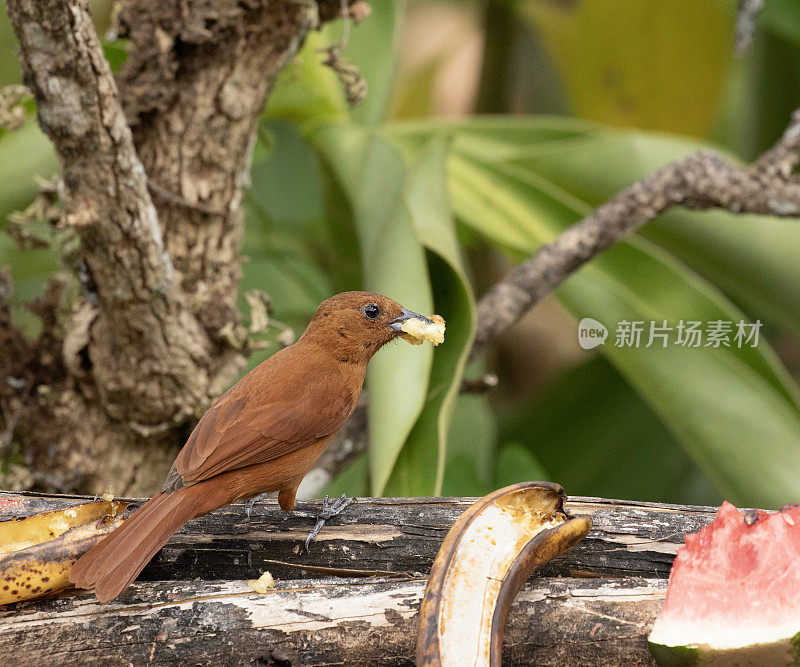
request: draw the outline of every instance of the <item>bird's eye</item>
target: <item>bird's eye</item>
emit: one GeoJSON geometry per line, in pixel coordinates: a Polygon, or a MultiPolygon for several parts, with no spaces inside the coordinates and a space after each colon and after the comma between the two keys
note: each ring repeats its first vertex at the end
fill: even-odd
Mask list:
{"type": "Polygon", "coordinates": [[[381,313],[380,309],[377,305],[373,304],[368,304],[364,309],[364,313],[366,317],[370,319],[374,319],[378,317],[381,313]]]}

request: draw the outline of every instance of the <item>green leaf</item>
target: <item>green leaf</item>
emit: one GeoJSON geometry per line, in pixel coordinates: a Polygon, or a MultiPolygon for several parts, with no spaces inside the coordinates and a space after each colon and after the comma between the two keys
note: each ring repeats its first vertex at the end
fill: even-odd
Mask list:
{"type": "MultiPolygon", "coordinates": [[[[425,313],[433,311],[433,296],[424,253],[404,198],[406,168],[400,152],[387,142],[352,126],[329,126],[315,133],[312,141],[319,149],[348,200],[359,241],[365,286],[369,290],[388,295],[412,310],[425,313]]],[[[369,396],[370,466],[372,493],[378,496],[383,492],[402,448],[424,406],[433,358],[432,346],[413,347],[404,343],[388,346],[380,351],[370,363],[367,376],[369,396]]]]}
{"type": "Polygon", "coordinates": [[[18,43],[9,19],[7,13],[6,3],[0,4],[0,87],[21,82],[21,73],[17,50],[18,48],[18,43]]]}
{"type": "Polygon", "coordinates": [[[373,12],[359,25],[350,24],[348,41],[344,55],[346,62],[357,67],[360,75],[366,80],[368,88],[367,97],[352,110],[348,109],[342,82],[331,68],[322,64],[325,57],[324,50],[340,42],[343,24],[339,21],[326,23],[320,31],[310,33],[297,56],[281,73],[269,98],[264,118],[294,121],[308,134],[320,125],[330,122],[342,122],[352,119],[364,125],[377,124],[385,115],[389,100],[398,54],[397,30],[404,12],[404,3],[390,0],[377,0],[370,3],[373,12]],[[381,45],[377,51],[374,45],[381,45]]]}
{"type": "Polygon", "coordinates": [[[696,465],[657,416],[623,377],[601,356],[597,355],[559,375],[529,402],[524,403],[519,410],[500,421],[502,445],[496,465],[496,487],[522,480],[526,456],[530,459],[527,464],[543,467],[540,478],[560,483],[573,494],[680,503],[717,504],[723,499],[712,490],[696,465]]]}
{"type": "MultiPolygon", "coordinates": [[[[639,233],[666,249],[723,290],[735,301],[756,315],[779,322],[800,333],[800,273],[795,250],[800,242],[800,224],[798,220],[736,215],[719,210],[697,211],[675,208],[645,225],[639,233]]],[[[544,151],[538,144],[531,147],[517,145],[514,153],[499,158],[538,175],[591,205],[600,204],[628,185],[667,163],[706,147],[699,142],[634,132],[616,133],[597,128],[593,133],[564,143],[559,147],[557,142],[544,151]]]]}
{"type": "Polygon", "coordinates": [[[127,59],[127,44],[128,40],[124,39],[118,39],[112,42],[103,42],[103,49],[104,55],[114,73],[118,73],[121,69],[127,59]]]}
{"type": "MultiPolygon", "coordinates": [[[[392,127],[392,135],[400,137],[410,150],[416,150],[433,131],[452,133],[458,153],[486,163],[512,165],[523,168],[531,179],[540,175],[540,188],[554,186],[593,206],[600,204],[628,185],[667,163],[707,146],[691,139],[664,135],[614,131],[580,120],[537,118],[491,118],[459,123],[457,132],[450,123],[406,123],[392,127]]],[[[698,211],[676,208],[645,225],[639,233],[665,248],[721,289],[738,304],[756,316],[773,320],[800,332],[800,274],[794,250],[797,246],[800,224],[796,220],[736,215],[716,210],[698,211]]],[[[496,226],[488,221],[491,216],[506,217],[490,206],[482,215],[485,224],[492,226],[504,245],[515,248],[525,236],[500,220],[496,226]]],[[[536,201],[531,206],[540,207],[552,204],[536,201]]],[[[477,193],[466,192],[465,196],[477,197],[477,193]]]]}
{"type": "Polygon", "coordinates": [[[399,53],[399,42],[398,35],[405,10],[405,2],[393,0],[372,0],[369,4],[372,10],[371,14],[358,26],[351,26],[349,39],[345,52],[346,59],[358,67],[360,73],[366,81],[368,88],[366,98],[351,111],[352,120],[363,125],[375,125],[385,118],[391,94],[399,53]]]}
{"type": "Polygon", "coordinates": [[[347,468],[337,475],[325,489],[325,493],[333,497],[339,496],[343,493],[352,497],[364,497],[370,495],[369,474],[369,463],[367,454],[362,454],[353,461],[347,468]]]}
{"type": "Polygon", "coordinates": [[[552,146],[562,146],[561,142],[591,137],[598,130],[596,124],[574,119],[559,117],[516,118],[500,116],[479,116],[463,120],[455,124],[451,121],[436,119],[394,122],[386,127],[386,132],[392,139],[411,151],[419,151],[429,140],[433,133],[450,134],[461,152],[488,159],[498,159],[508,155],[516,155],[519,149],[548,151],[552,146]]]}
{"type": "MultiPolygon", "coordinates": [[[[494,465],[493,488],[502,488],[519,482],[536,480],[545,481],[553,479],[545,470],[530,449],[519,443],[513,441],[505,444],[498,449],[494,465]]],[[[567,482],[564,477],[557,476],[558,482],[569,488],[572,493],[577,493],[577,486],[567,482]]],[[[532,429],[531,433],[543,432],[537,423],[532,429]]],[[[572,460],[562,454],[561,459],[566,463],[571,464],[572,460]]],[[[569,464],[569,469],[583,468],[569,464]]],[[[599,496],[599,492],[593,489],[592,494],[599,496]]],[[[548,442],[558,442],[557,437],[548,442]]]]}
{"type": "Polygon", "coordinates": [[[448,496],[482,496],[499,487],[494,485],[492,475],[496,453],[497,431],[496,417],[485,396],[465,394],[460,394],[455,402],[451,426],[448,436],[447,459],[441,495],[448,496]]]}
{"type": "Polygon", "coordinates": [[[333,70],[322,64],[324,57],[321,50],[335,42],[326,29],[320,32],[312,32],[298,54],[284,69],[280,74],[274,88],[269,97],[263,117],[267,119],[292,121],[308,132],[322,123],[348,120],[349,114],[341,83],[333,70]]]}
{"type": "Polygon", "coordinates": [[[47,278],[57,267],[56,253],[50,248],[20,251],[5,231],[7,216],[14,211],[24,209],[34,199],[38,188],[35,176],[50,178],[57,169],[54,151],[48,140],[31,118],[24,127],[17,131],[4,133],[0,139],[0,266],[9,266],[15,283],[14,295],[16,300],[30,300],[39,295],[47,278]]]}
{"type": "MultiPolygon", "coordinates": [[[[776,506],[800,495],[800,459],[797,455],[800,414],[797,388],[763,338],[757,348],[686,348],[670,345],[665,348],[619,348],[610,343],[600,348],[670,426],[716,487],[738,502],[776,506]]],[[[737,322],[745,317],[721,293],[655,245],[635,236],[605,252],[575,274],[557,292],[557,296],[578,318],[593,317],[612,330],[621,321],[669,322],[673,327],[679,320],[708,322],[720,320],[737,322]]],[[[529,252],[547,242],[572,223],[584,216],[591,208],[542,177],[513,163],[483,161],[456,152],[451,159],[451,194],[457,217],[504,246],[514,237],[516,250],[529,252]]]]}
{"type": "Polygon", "coordinates": [[[401,152],[389,142],[371,133],[351,127],[340,126],[321,129],[313,138],[349,203],[360,246],[365,288],[388,295],[417,312],[431,313],[435,307],[448,321],[447,341],[434,352],[431,346],[413,347],[401,342],[383,349],[370,363],[367,376],[370,418],[370,468],[372,493],[433,494],[441,488],[446,452],[446,440],[463,367],[473,332],[472,295],[464,272],[446,197],[446,146],[442,140],[434,140],[423,152],[417,163],[408,168],[401,152]]]}
{"type": "Polygon", "coordinates": [[[44,178],[49,178],[58,170],[54,151],[48,139],[41,131],[31,117],[24,127],[16,131],[3,133],[0,137],[0,226],[4,226],[9,213],[26,207],[36,194],[38,186],[34,177],[38,175],[44,178]]]}
{"type": "Polygon", "coordinates": [[[474,334],[473,295],[462,261],[447,197],[447,165],[448,143],[441,138],[433,138],[425,148],[409,175],[405,193],[405,201],[420,242],[428,249],[436,309],[445,319],[448,325],[446,341],[435,352],[426,404],[399,457],[385,492],[390,495],[437,495],[441,493],[446,462],[447,438],[464,368],[474,334]]]}
{"type": "Polygon", "coordinates": [[[282,121],[262,121],[259,128],[259,139],[250,172],[251,184],[248,195],[252,202],[262,210],[263,214],[288,231],[306,232],[311,225],[324,218],[324,209],[322,197],[321,172],[316,154],[300,134],[296,125],[282,121]]]}
{"type": "Polygon", "coordinates": [[[796,0],[768,0],[759,14],[758,23],[763,29],[768,30],[799,46],[800,46],[800,13],[796,0]]]}
{"type": "Polygon", "coordinates": [[[733,14],[719,1],[673,0],[666,2],[643,2],[639,0],[579,0],[567,3],[530,1],[520,4],[520,10],[539,30],[562,76],[566,90],[576,114],[582,117],[614,125],[675,132],[704,136],[714,121],[732,55],[733,14]]]}

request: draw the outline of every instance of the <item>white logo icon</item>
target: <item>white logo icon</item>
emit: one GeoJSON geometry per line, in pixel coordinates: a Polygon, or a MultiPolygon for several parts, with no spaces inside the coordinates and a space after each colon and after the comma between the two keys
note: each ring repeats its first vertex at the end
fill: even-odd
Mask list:
{"type": "Polygon", "coordinates": [[[605,343],[608,335],[608,330],[603,324],[591,318],[584,318],[579,322],[578,333],[578,341],[581,348],[589,350],[605,343]]]}

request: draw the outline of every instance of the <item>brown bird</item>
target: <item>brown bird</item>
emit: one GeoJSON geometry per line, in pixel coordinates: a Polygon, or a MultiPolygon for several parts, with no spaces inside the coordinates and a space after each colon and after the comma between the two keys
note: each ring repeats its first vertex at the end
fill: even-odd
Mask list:
{"type": "MultiPolygon", "coordinates": [[[[399,335],[403,323],[414,318],[430,323],[429,319],[407,310],[389,298],[369,292],[347,292],[329,298],[321,304],[299,341],[273,355],[234,384],[203,416],[175,460],[160,493],[151,498],[116,530],[83,555],[71,569],[69,580],[79,588],[94,588],[97,599],[103,604],[119,595],[177,530],[189,520],[239,500],[252,499],[261,494],[278,491],[278,503],[285,512],[297,508],[295,497],[299,484],[354,409],[360,395],[368,361],[384,345],[399,335]]],[[[351,502],[344,497],[332,506],[325,504],[318,525],[351,502]]]]}

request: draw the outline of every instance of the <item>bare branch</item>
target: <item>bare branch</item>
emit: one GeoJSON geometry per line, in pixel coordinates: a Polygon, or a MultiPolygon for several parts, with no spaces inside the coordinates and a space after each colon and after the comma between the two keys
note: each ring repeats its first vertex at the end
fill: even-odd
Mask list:
{"type": "Polygon", "coordinates": [[[765,153],[747,170],[729,164],[714,151],[702,151],[669,164],[625,189],[581,221],[571,226],[553,241],[539,249],[534,255],[511,271],[507,277],[492,287],[478,303],[477,312],[478,329],[471,353],[472,358],[479,356],[491,341],[515,324],[525,312],[554,290],[581,266],[667,209],[677,206],[707,209],[718,208],[732,212],[794,217],[800,215],[800,181],[790,173],[800,158],[800,109],[793,114],[791,123],[775,146],[765,153]]]}
{"type": "Polygon", "coordinates": [[[358,456],[367,451],[369,439],[368,437],[366,396],[362,394],[362,398],[351,417],[340,430],[314,467],[306,476],[299,487],[297,496],[302,499],[319,497],[338,474],[348,468],[358,456]]]}
{"type": "Polygon", "coordinates": [[[753,42],[756,26],[756,20],[759,13],[763,7],[764,0],[739,0],[736,22],[735,34],[734,53],[738,56],[744,55],[750,48],[753,42]]]}

